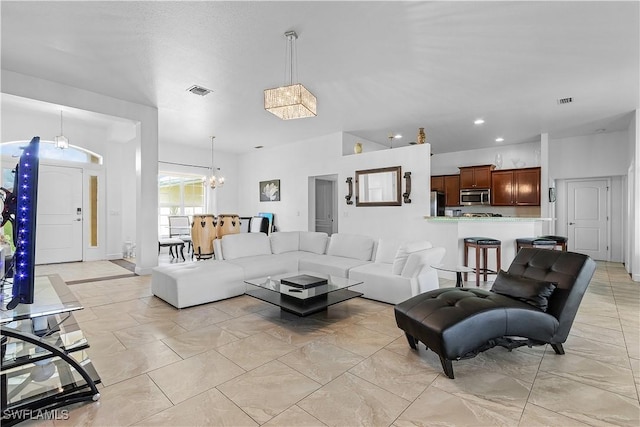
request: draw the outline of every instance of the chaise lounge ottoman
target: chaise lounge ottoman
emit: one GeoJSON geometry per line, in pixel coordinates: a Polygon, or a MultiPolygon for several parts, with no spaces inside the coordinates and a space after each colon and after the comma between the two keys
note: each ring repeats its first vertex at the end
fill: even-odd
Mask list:
{"type": "Polygon", "coordinates": [[[168,265],[154,268],[152,272],[152,293],[177,308],[183,308],[242,295],[245,291],[244,276],[244,271],[242,267],[225,261],[217,260],[207,260],[194,263],[168,265]]]}

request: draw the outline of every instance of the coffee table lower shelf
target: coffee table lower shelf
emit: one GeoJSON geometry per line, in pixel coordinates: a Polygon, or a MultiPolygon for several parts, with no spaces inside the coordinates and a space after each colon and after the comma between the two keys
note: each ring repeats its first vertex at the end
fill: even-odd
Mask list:
{"type": "Polygon", "coordinates": [[[307,299],[301,299],[288,296],[268,289],[254,288],[246,290],[246,294],[253,297],[280,307],[284,311],[292,313],[302,317],[326,310],[329,306],[364,295],[362,293],[344,289],[339,290],[307,299]]]}

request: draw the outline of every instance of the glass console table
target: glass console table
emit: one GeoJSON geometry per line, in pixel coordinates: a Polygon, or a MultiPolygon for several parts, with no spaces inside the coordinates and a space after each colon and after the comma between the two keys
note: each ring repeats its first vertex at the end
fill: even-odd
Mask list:
{"type": "Polygon", "coordinates": [[[2,390],[0,396],[2,415],[2,425],[13,425],[29,418],[52,419],[51,415],[45,418],[44,412],[82,401],[96,401],[101,397],[96,385],[101,381],[85,350],[90,347],[71,312],[83,309],[63,280],[57,275],[35,277],[35,295],[33,304],[19,304],[14,310],[7,310],[6,305],[11,299],[11,283],[5,284],[1,295],[0,327],[2,344],[1,377],[2,390]]]}
{"type": "Polygon", "coordinates": [[[451,272],[456,272],[456,287],[463,287],[462,273],[471,273],[475,272],[475,269],[467,266],[451,265],[438,264],[434,265],[431,265],[431,267],[437,270],[451,272]]]}

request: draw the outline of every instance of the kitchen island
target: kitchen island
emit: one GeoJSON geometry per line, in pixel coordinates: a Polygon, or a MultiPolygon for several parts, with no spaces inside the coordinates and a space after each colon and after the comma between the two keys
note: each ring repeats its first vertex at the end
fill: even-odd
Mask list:
{"type": "MultiPolygon", "coordinates": [[[[445,257],[441,263],[451,265],[464,265],[464,237],[488,237],[497,239],[502,242],[501,253],[501,266],[503,270],[507,269],[516,255],[516,245],[515,240],[519,238],[541,236],[544,222],[554,221],[552,218],[514,217],[436,217],[426,216],[428,238],[434,246],[444,247],[446,251],[445,257]]],[[[488,264],[490,269],[494,269],[496,261],[494,251],[489,251],[488,264]]],[[[455,280],[455,273],[439,272],[440,277],[455,280]]],[[[471,267],[475,267],[475,254],[470,250],[469,263],[471,267]]],[[[489,276],[488,280],[492,282],[496,276],[489,276]]]]}

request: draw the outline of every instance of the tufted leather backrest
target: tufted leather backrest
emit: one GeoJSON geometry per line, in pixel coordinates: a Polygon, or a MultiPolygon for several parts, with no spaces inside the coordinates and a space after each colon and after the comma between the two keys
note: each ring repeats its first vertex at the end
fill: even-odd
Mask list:
{"type": "Polygon", "coordinates": [[[522,248],[518,253],[509,268],[508,272],[513,275],[520,276],[541,281],[547,281],[557,283],[557,287],[549,299],[549,304],[547,312],[557,318],[559,322],[559,328],[556,336],[564,341],[568,334],[582,298],[593,275],[596,267],[595,262],[588,256],[577,253],[535,248],[522,248]]]}

